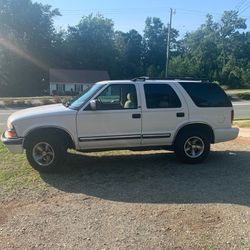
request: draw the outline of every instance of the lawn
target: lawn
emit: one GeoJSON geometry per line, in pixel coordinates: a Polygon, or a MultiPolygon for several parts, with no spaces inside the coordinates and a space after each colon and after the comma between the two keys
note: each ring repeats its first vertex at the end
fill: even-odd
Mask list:
{"type": "Polygon", "coordinates": [[[239,127],[242,128],[250,127],[250,120],[236,120],[238,121],[234,121],[233,125],[234,123],[234,125],[239,127]]]}
{"type": "MultiPolygon", "coordinates": [[[[10,153],[4,145],[0,141],[0,199],[22,192],[30,192],[43,191],[49,189],[49,184],[45,182],[38,172],[34,170],[29,164],[26,159],[25,154],[14,154],[10,153]]],[[[98,158],[104,155],[110,155],[114,156],[118,154],[125,153],[113,151],[108,153],[103,152],[82,154],[86,156],[89,155],[94,156],[98,158]]],[[[250,127],[250,120],[240,120],[238,121],[234,121],[233,125],[242,128],[246,127],[250,127]]],[[[53,180],[53,178],[57,179],[59,175],[50,176],[53,180]]],[[[79,173],[71,173],[70,176],[76,174],[76,175],[79,173]]],[[[71,165],[75,165],[71,161],[71,165]]],[[[80,153],[76,153],[76,154],[83,155],[80,153]]],[[[66,178],[70,178],[68,175],[66,178]]],[[[75,152],[71,153],[75,154],[75,152]]]]}
{"type": "Polygon", "coordinates": [[[226,90],[226,93],[234,95],[246,93],[250,94],[250,89],[229,89],[231,90],[226,90]]]}
{"type": "Polygon", "coordinates": [[[42,96],[40,97],[4,97],[0,98],[0,106],[6,107],[4,106],[11,107],[24,107],[35,106],[51,104],[66,102],[73,97],[67,96],[42,96]]]}
{"type": "Polygon", "coordinates": [[[42,189],[46,188],[46,183],[43,182],[39,174],[31,168],[26,160],[25,154],[11,154],[4,145],[0,141],[0,160],[1,158],[0,165],[0,198],[2,198],[7,195],[7,196],[18,192],[25,189],[42,189]]]}
{"type": "Polygon", "coordinates": [[[248,89],[234,89],[232,90],[226,90],[227,95],[231,96],[231,98],[241,100],[250,100],[250,90],[248,89]]]}

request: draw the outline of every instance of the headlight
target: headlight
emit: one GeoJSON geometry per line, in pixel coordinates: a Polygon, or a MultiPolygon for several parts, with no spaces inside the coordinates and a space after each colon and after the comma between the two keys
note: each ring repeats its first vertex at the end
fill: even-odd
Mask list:
{"type": "Polygon", "coordinates": [[[10,131],[14,129],[14,127],[10,121],[8,121],[7,124],[7,130],[10,131]]]}

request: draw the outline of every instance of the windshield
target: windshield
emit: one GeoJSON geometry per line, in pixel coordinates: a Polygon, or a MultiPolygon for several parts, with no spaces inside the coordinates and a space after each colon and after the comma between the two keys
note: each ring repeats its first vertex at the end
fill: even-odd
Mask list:
{"type": "Polygon", "coordinates": [[[89,101],[94,94],[104,86],[104,84],[94,84],[94,85],[88,88],[83,92],[68,102],[67,103],[67,107],[71,108],[72,109],[78,109],[82,106],[88,101],[89,101]]]}

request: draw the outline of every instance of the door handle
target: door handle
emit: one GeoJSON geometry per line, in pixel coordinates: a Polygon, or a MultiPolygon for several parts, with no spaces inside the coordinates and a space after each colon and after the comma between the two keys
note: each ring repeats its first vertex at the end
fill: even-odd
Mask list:
{"type": "Polygon", "coordinates": [[[180,112],[176,113],[176,116],[179,117],[184,117],[185,115],[185,113],[183,112],[180,112]]]}
{"type": "Polygon", "coordinates": [[[135,119],[140,119],[141,118],[141,114],[132,114],[132,118],[135,119]]]}

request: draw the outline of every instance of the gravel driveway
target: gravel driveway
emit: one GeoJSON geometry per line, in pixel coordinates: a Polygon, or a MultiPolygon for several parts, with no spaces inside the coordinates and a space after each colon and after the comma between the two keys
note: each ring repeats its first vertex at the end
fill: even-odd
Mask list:
{"type": "Polygon", "coordinates": [[[250,249],[250,139],[240,138],[234,141],[213,146],[209,159],[205,163],[198,165],[187,165],[177,162],[174,154],[161,151],[144,151],[140,152],[120,151],[114,156],[114,152],[108,152],[100,154],[91,153],[87,154],[70,154],[67,165],[73,170],[55,175],[42,175],[43,180],[50,186],[47,190],[39,192],[25,191],[20,195],[6,199],[0,207],[0,249],[204,249],[208,250],[217,249],[250,249]]]}

